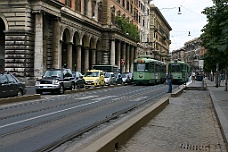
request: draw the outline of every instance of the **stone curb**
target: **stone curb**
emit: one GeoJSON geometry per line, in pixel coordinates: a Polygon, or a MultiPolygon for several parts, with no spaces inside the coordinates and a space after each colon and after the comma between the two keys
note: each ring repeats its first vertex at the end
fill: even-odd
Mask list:
{"type": "MultiPolygon", "coordinates": [[[[226,117],[223,111],[219,105],[217,100],[212,91],[209,90],[209,95],[212,102],[213,108],[216,114],[217,120],[218,118],[220,128],[222,132],[223,137],[226,144],[227,144],[228,140],[228,122],[226,117]]],[[[228,148],[228,145],[226,145],[227,146],[228,148]]]]}
{"type": "Polygon", "coordinates": [[[142,126],[144,126],[159,113],[169,104],[169,97],[166,96],[161,99],[157,102],[134,117],[130,119],[124,123],[120,125],[113,130],[106,134],[102,137],[98,139],[94,142],[89,145],[85,148],[80,151],[81,152],[112,152],[116,151],[130,139],[142,126]]]}
{"type": "Polygon", "coordinates": [[[173,93],[171,93],[171,97],[177,97],[181,94],[182,94],[184,89],[186,89],[186,87],[182,87],[184,88],[180,88],[173,93]]]}
{"type": "Polygon", "coordinates": [[[2,98],[0,100],[0,105],[5,104],[18,102],[30,100],[36,99],[40,99],[41,98],[40,94],[33,94],[35,95],[30,95],[18,96],[14,97],[2,98]]]}

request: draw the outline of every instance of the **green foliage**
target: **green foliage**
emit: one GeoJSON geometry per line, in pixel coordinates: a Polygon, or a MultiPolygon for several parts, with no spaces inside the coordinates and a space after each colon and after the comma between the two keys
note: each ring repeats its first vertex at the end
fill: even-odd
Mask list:
{"type": "Polygon", "coordinates": [[[136,42],[138,42],[140,41],[140,38],[137,27],[133,24],[130,23],[124,18],[117,16],[115,20],[116,25],[120,27],[122,32],[126,34],[127,32],[131,38],[132,37],[136,42]]]}
{"type": "Polygon", "coordinates": [[[216,65],[216,63],[219,63],[220,69],[227,67],[228,63],[228,11],[228,4],[227,0],[215,0],[213,5],[214,6],[205,8],[203,12],[201,12],[207,16],[208,23],[206,24],[202,30],[203,32],[200,37],[203,46],[208,50],[204,57],[205,69],[205,70],[209,71],[215,69],[216,65]]]}

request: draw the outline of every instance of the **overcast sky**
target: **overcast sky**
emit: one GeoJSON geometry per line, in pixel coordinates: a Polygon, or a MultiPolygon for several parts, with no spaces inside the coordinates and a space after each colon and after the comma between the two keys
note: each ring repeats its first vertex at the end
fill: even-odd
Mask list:
{"type": "Polygon", "coordinates": [[[205,7],[210,7],[213,5],[212,0],[153,0],[151,3],[158,7],[161,12],[166,19],[170,26],[171,26],[172,30],[170,33],[171,44],[170,47],[170,51],[178,49],[184,46],[184,43],[195,38],[199,37],[202,32],[201,31],[201,30],[207,22],[206,16],[205,15],[201,13],[205,7]],[[179,8],[177,7],[180,7],[181,15],[178,14],[179,8]],[[188,36],[190,30],[190,36],[188,36]]]}

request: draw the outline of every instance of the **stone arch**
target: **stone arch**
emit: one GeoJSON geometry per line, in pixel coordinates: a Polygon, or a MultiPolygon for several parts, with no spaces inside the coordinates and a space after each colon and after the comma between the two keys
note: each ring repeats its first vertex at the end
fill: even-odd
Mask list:
{"type": "Polygon", "coordinates": [[[98,39],[96,45],[96,51],[97,49],[96,54],[96,64],[102,64],[103,61],[102,56],[102,40],[100,39],[98,39]]]}
{"type": "Polygon", "coordinates": [[[62,32],[61,41],[70,42],[71,42],[71,36],[70,29],[68,27],[64,28],[64,30],[62,32]]]}
{"type": "Polygon", "coordinates": [[[96,49],[96,45],[97,39],[96,38],[92,36],[90,39],[90,43],[89,56],[89,69],[92,69],[94,67],[92,66],[96,64],[96,54],[97,50],[96,49]]]}
{"type": "Polygon", "coordinates": [[[74,71],[81,71],[81,39],[80,35],[78,31],[75,31],[73,36],[72,51],[72,64],[74,71]]]}
{"type": "Polygon", "coordinates": [[[89,47],[89,36],[87,34],[83,34],[82,39],[82,46],[85,47],[89,47]]]}
{"type": "Polygon", "coordinates": [[[76,31],[73,35],[73,44],[77,45],[81,45],[81,38],[79,32],[76,31]]]}
{"type": "Polygon", "coordinates": [[[5,35],[4,31],[6,30],[6,27],[8,27],[6,23],[6,20],[5,19],[1,17],[2,14],[0,13],[0,72],[4,72],[5,62],[5,35]]]}
{"type": "Polygon", "coordinates": [[[0,15],[0,20],[1,18],[5,26],[5,31],[8,31],[9,30],[8,23],[5,17],[1,12],[0,15]]]}
{"type": "Polygon", "coordinates": [[[67,28],[66,27],[63,31],[61,39],[62,45],[61,53],[62,59],[62,67],[66,67],[65,68],[69,65],[67,65],[68,61],[67,52],[69,44],[71,41],[71,37],[70,30],[67,28]]]}
{"type": "Polygon", "coordinates": [[[80,72],[85,73],[89,68],[89,44],[90,46],[89,39],[89,35],[85,33],[84,33],[82,37],[82,46],[81,51],[82,49],[81,54],[81,59],[82,57],[81,63],[81,67],[82,71],[80,72]]]}

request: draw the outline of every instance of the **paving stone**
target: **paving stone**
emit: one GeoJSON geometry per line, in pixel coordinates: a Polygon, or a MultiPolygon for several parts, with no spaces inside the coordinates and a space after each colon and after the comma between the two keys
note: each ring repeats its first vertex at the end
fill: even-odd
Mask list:
{"type": "Polygon", "coordinates": [[[153,119],[144,127],[139,130],[127,143],[118,150],[118,152],[177,152],[175,151],[183,152],[202,151],[219,152],[223,152],[227,151],[225,145],[221,131],[216,118],[215,113],[212,107],[212,103],[210,99],[208,91],[186,90],[183,94],[177,97],[170,98],[170,104],[159,114],[153,119]]]}

